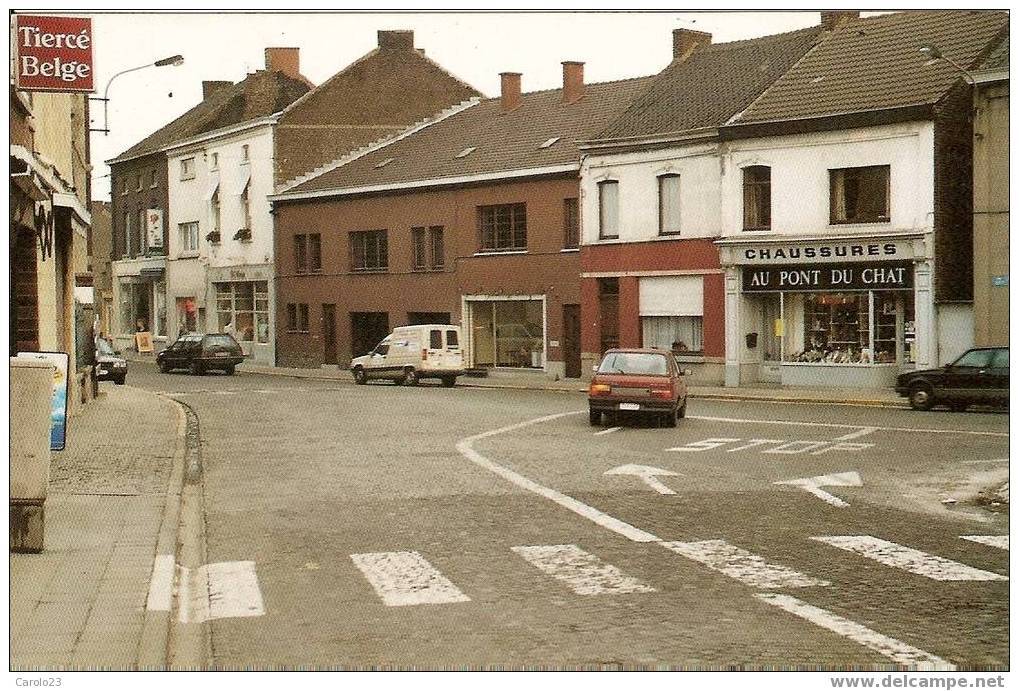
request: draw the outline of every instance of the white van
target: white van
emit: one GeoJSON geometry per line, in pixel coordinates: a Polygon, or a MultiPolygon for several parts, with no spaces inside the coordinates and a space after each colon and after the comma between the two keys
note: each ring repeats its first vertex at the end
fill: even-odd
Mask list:
{"type": "Polygon", "coordinates": [[[464,373],[464,359],[461,347],[461,331],[460,326],[437,324],[398,327],[377,345],[371,353],[351,360],[350,370],[357,384],[365,384],[370,379],[390,379],[398,384],[415,385],[421,379],[439,379],[443,386],[450,387],[455,385],[456,378],[464,373]]]}

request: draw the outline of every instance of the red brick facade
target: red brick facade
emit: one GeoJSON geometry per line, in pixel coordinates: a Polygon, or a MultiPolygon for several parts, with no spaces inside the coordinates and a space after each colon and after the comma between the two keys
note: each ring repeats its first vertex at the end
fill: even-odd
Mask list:
{"type": "Polygon", "coordinates": [[[463,320],[463,296],[545,296],[546,361],[561,362],[564,356],[563,305],[580,304],[580,264],[578,251],[564,251],[564,199],[578,197],[578,182],[575,177],[497,183],[448,189],[306,202],[276,202],[277,328],[277,358],[281,366],[319,366],[325,362],[323,305],[335,305],[336,361],[345,367],[354,353],[351,313],[386,312],[389,328],[408,323],[410,313],[448,313],[453,324],[463,320]],[[527,223],[526,253],[488,254],[479,253],[478,207],[489,205],[526,203],[527,223]],[[373,273],[352,271],[349,232],[387,229],[388,271],[373,273]],[[444,269],[433,271],[413,270],[411,228],[435,226],[444,227],[444,269]],[[321,235],[321,272],[298,275],[295,254],[295,234],[321,235]],[[306,334],[287,330],[289,304],[308,305],[309,322],[306,334]]]}

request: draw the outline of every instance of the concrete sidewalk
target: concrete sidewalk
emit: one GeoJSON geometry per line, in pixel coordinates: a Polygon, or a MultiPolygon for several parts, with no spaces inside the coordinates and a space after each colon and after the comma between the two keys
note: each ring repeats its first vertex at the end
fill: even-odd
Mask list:
{"type": "Polygon", "coordinates": [[[181,409],[169,400],[132,387],[101,384],[101,396],[69,418],[66,450],[52,453],[49,491],[45,506],[44,550],[38,554],[10,554],[10,666],[16,670],[56,670],[161,668],[165,665],[169,611],[148,611],[147,598],[156,554],[174,554],[183,471],[185,418],[181,409]]]}
{"type": "MultiPolygon", "coordinates": [[[[848,404],[866,406],[904,408],[909,407],[906,399],[897,395],[893,389],[850,389],[787,387],[776,385],[761,384],[740,387],[704,386],[692,385],[688,388],[691,398],[748,401],[826,404],[848,404]]],[[[550,380],[542,373],[496,371],[485,377],[464,376],[457,379],[457,386],[481,388],[500,388],[573,392],[587,392],[587,383],[581,380],[550,380]]],[[[238,372],[244,372],[300,378],[354,382],[348,370],[336,368],[291,368],[260,366],[246,362],[238,367],[238,372]]]]}

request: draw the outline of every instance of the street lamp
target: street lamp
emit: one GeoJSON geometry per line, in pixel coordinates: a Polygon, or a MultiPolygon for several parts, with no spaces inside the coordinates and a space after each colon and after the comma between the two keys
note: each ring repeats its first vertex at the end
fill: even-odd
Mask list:
{"type": "Polygon", "coordinates": [[[118,77],[124,74],[150,67],[177,66],[183,64],[184,60],[183,56],[179,55],[173,55],[153,62],[124,70],[113,75],[107,82],[103,98],[90,98],[89,101],[102,101],[104,105],[104,128],[90,128],[89,131],[98,131],[102,132],[108,136],[109,132],[108,123],[108,106],[109,100],[108,95],[111,84],[118,77]]]}
{"type": "Polygon", "coordinates": [[[925,44],[919,49],[922,54],[926,55],[929,59],[927,64],[931,64],[938,61],[943,60],[951,65],[958,71],[963,74],[968,84],[975,85],[975,80],[969,72],[954,60],[943,54],[939,48],[933,44],[925,44]]]}

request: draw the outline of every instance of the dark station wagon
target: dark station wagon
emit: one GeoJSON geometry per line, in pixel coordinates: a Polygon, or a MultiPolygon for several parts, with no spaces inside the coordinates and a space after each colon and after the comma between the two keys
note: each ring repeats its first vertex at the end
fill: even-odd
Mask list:
{"type": "Polygon", "coordinates": [[[230,333],[205,334],[195,333],[182,334],[172,345],[157,354],[156,361],[161,372],[166,373],[174,369],[186,369],[192,374],[201,375],[210,370],[220,370],[229,375],[234,375],[236,365],[244,361],[243,350],[230,333]]]}
{"type": "Polygon", "coordinates": [[[937,405],[947,405],[952,411],[963,411],[970,405],[1009,405],[1009,349],[1005,347],[983,347],[968,350],[953,362],[940,368],[908,372],[898,376],[895,389],[901,396],[908,397],[911,407],[916,410],[928,410],[937,405]]]}

